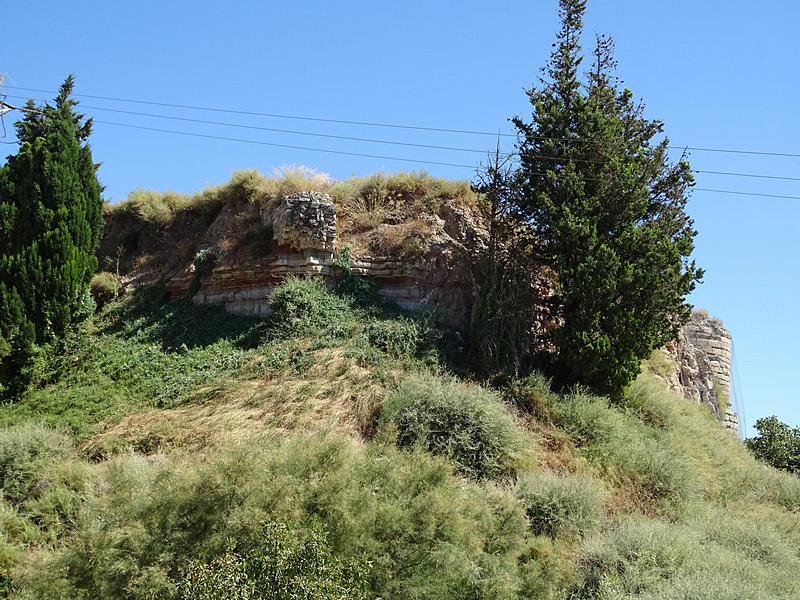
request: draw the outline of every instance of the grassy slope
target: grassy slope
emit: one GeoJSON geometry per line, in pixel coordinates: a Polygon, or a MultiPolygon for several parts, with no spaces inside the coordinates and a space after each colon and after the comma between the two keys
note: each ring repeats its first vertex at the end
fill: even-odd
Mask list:
{"type": "Polygon", "coordinates": [[[582,392],[553,395],[542,378],[533,377],[494,391],[446,374],[444,365],[457,366],[461,355],[432,316],[411,317],[379,304],[368,287],[351,296],[331,294],[312,281],[290,281],[275,297],[275,316],[265,324],[186,303],[160,304],[156,294],[117,300],[59,347],[43,351],[35,367],[36,387],[20,402],[0,410],[0,575],[12,598],[227,598],[251,585],[265,597],[284,597],[264,583],[264,568],[287,575],[286,565],[304,564],[289,585],[305,585],[310,597],[457,598],[800,598],[800,480],[758,464],[706,411],[666,392],[650,374],[641,376],[621,406],[582,392]]]}

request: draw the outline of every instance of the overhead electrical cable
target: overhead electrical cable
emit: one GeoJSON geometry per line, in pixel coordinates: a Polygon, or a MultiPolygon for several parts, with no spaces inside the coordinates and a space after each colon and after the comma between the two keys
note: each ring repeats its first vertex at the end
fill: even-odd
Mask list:
{"type": "Polygon", "coordinates": [[[436,161],[377,155],[362,153],[317,148],[302,146],[292,145],[230,137],[171,130],[130,124],[113,122],[98,120],[94,120],[95,123],[159,132],[188,136],[245,143],[310,151],[380,159],[401,161],[424,164],[428,164],[475,169],[477,165],[469,165],[436,161]]]}
{"type": "Polygon", "coordinates": [[[245,129],[257,130],[334,139],[405,146],[422,148],[485,154],[484,150],[425,144],[414,143],[347,136],[275,128],[244,124],[182,117],[171,115],[165,115],[85,105],[81,108],[155,118],[203,124],[217,125],[245,129]]]}
{"type": "Polygon", "coordinates": [[[800,196],[769,194],[749,192],[703,188],[694,187],[692,191],[699,191],[730,194],[748,196],[753,196],[784,199],[800,200],[800,196]]]}
{"type": "MultiPolygon", "coordinates": [[[[117,126],[188,136],[222,140],[327,153],[406,162],[475,169],[475,165],[380,155],[310,147],[261,141],[172,130],[115,122],[94,120],[94,122],[117,126]]],[[[118,113],[199,123],[311,136],[354,141],[359,141],[436,149],[483,153],[478,150],[432,145],[323,134],[215,121],[106,108],[85,106],[94,110],[105,110],[118,113]]],[[[770,175],[704,170],[693,169],[693,173],[793,181],[800,181],[800,178],[770,175]]],[[[702,188],[694,188],[694,190],[718,193],[788,199],[800,199],[800,196],[794,196],[702,188]]],[[[42,113],[38,110],[25,107],[15,107],[7,105],[11,108],[28,112],[42,113]]],[[[576,162],[599,163],[603,162],[575,158],[576,162]]],[[[557,157],[533,155],[537,158],[546,159],[557,159],[557,157]]],[[[546,175],[543,173],[534,173],[534,175],[546,175]]],[[[2,142],[6,144],[12,144],[15,142],[2,142]]]]}
{"type": "MultiPolygon", "coordinates": [[[[476,149],[416,143],[338,135],[275,128],[244,124],[159,114],[102,107],[83,105],[83,108],[131,115],[202,124],[223,126],[244,129],[265,131],[330,139],[334,139],[410,147],[483,154],[487,151],[476,149]]],[[[693,173],[752,178],[794,181],[800,181],[800,177],[791,177],[772,175],[692,169],[693,173]]],[[[573,162],[599,164],[603,162],[585,159],[573,159],[573,162]]],[[[534,158],[558,160],[558,157],[539,155],[533,155],[534,158]]],[[[11,97],[23,98],[25,97],[12,95],[11,97]]]]}
{"type": "Polygon", "coordinates": [[[779,176],[747,173],[727,172],[693,169],[692,172],[702,174],[707,174],[753,178],[757,178],[792,181],[800,181],[800,177],[795,177],[779,176]]]}
{"type": "MultiPolygon", "coordinates": [[[[120,102],[124,102],[185,109],[276,118],[377,127],[437,132],[492,136],[497,137],[518,137],[517,134],[502,133],[473,130],[411,125],[391,123],[337,119],[283,114],[214,107],[201,106],[144,100],[77,93],[73,96],[120,102]]],[[[717,152],[768,156],[800,158],[800,153],[793,153],[749,150],[695,146],[670,145],[670,149],[704,152],[717,152]]],[[[591,140],[560,137],[529,136],[533,139],[545,139],[589,143],[604,143],[599,140],[591,140]]],[[[47,90],[17,86],[5,85],[6,88],[32,92],[54,94],[54,90],[47,90]]]]}
{"type": "MultiPolygon", "coordinates": [[[[237,142],[310,151],[344,155],[414,163],[449,166],[474,170],[478,168],[478,165],[471,165],[418,159],[353,152],[276,143],[257,140],[251,140],[239,138],[165,129],[122,123],[98,120],[92,122],[103,124],[150,131],[211,139],[237,142]]],[[[546,173],[532,173],[532,175],[546,176],[546,173]]],[[[597,179],[587,178],[587,180],[597,181],[597,179]]]]}
{"type": "MultiPolygon", "coordinates": [[[[165,129],[122,123],[98,120],[94,120],[95,123],[165,133],[194,137],[277,147],[295,149],[333,154],[364,157],[423,164],[430,164],[475,170],[478,165],[471,165],[419,159],[362,153],[284,144],[239,138],[165,129]]],[[[779,198],[800,200],[800,196],[795,196],[768,194],[701,188],[694,187],[693,191],[701,191],[763,197],[779,198]]],[[[545,176],[545,173],[531,173],[535,175],[545,176]]]]}
{"type": "MultiPolygon", "coordinates": [[[[508,134],[469,130],[384,123],[303,116],[220,108],[141,100],[75,93],[73,96],[132,103],[196,110],[276,118],[302,120],[342,124],[403,129],[477,135],[486,135],[508,137],[516,137],[516,134],[508,134]]],[[[7,85],[6,88],[43,93],[57,93],[51,90],[46,90],[7,85]]]]}

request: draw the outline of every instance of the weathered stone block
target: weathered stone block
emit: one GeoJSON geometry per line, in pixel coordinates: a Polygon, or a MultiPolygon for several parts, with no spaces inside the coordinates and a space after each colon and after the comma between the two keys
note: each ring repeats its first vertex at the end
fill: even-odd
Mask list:
{"type": "Polygon", "coordinates": [[[273,239],[280,245],[299,250],[313,249],[332,253],[335,249],[336,227],[336,211],[332,200],[328,195],[317,192],[302,192],[284,198],[273,214],[273,239]]]}

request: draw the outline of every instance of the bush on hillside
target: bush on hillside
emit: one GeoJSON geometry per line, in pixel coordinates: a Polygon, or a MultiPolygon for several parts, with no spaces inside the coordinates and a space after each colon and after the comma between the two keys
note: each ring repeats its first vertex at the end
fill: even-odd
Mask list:
{"type": "Polygon", "coordinates": [[[603,471],[605,478],[622,487],[635,487],[640,500],[650,507],[672,510],[696,492],[697,475],[681,449],[673,445],[668,438],[668,432],[648,425],[636,416],[630,414],[623,408],[609,404],[608,398],[594,396],[581,390],[577,390],[560,398],[552,405],[555,424],[567,433],[585,456],[603,471]]]}
{"type": "Polygon", "coordinates": [[[696,539],[689,529],[641,517],[635,517],[626,520],[604,537],[594,539],[588,544],[583,561],[585,580],[582,598],[628,598],[664,586],[673,577],[702,561],[696,539]]]}
{"type": "Polygon", "coordinates": [[[0,489],[4,498],[14,504],[19,504],[29,497],[33,488],[40,482],[45,468],[66,454],[70,446],[66,438],[57,432],[38,425],[26,424],[21,426],[0,429],[0,489]]]}
{"type": "Polygon", "coordinates": [[[90,283],[90,292],[98,308],[102,308],[106,304],[116,298],[120,290],[119,281],[114,274],[107,272],[101,272],[94,275],[90,283]]]}
{"type": "Polygon", "coordinates": [[[272,600],[366,600],[374,597],[369,588],[369,563],[335,556],[324,534],[313,526],[307,531],[291,529],[283,523],[268,522],[263,526],[262,534],[255,545],[232,549],[208,563],[197,560],[189,562],[178,585],[181,600],[247,600],[253,598],[268,598],[272,600]]]}
{"type": "Polygon", "coordinates": [[[375,282],[346,273],[333,292],[327,289],[321,279],[314,277],[301,278],[290,276],[274,290],[270,298],[272,312],[270,323],[274,337],[286,339],[315,336],[317,346],[340,345],[347,339],[348,355],[363,358],[368,364],[375,364],[387,355],[398,359],[418,359],[430,364],[437,364],[441,357],[452,355],[451,337],[447,326],[435,311],[422,311],[415,314],[403,313],[398,307],[378,296],[375,282]]]}
{"type": "Polygon", "coordinates": [[[421,446],[430,452],[450,458],[460,473],[478,479],[499,478],[514,472],[523,444],[522,433],[504,407],[502,400],[497,394],[475,385],[468,385],[453,379],[446,379],[429,376],[412,376],[403,380],[386,401],[381,419],[385,423],[391,423],[397,428],[397,444],[401,447],[421,446]]]}
{"type": "Polygon", "coordinates": [[[597,529],[600,523],[603,510],[604,490],[599,481],[587,475],[560,475],[548,472],[541,473],[524,473],[519,479],[515,487],[515,494],[524,504],[533,534],[555,537],[585,536],[597,529]]]}
{"type": "Polygon", "coordinates": [[[370,597],[362,586],[368,573],[371,590],[380,597],[407,600],[422,598],[516,600],[519,564],[526,546],[524,512],[509,490],[467,482],[453,476],[447,463],[418,450],[411,453],[372,443],[356,451],[351,442],[335,436],[296,436],[288,441],[253,440],[201,462],[124,455],[97,466],[102,481],[88,490],[71,534],[62,544],[39,547],[13,577],[20,598],[124,598],[130,600],[185,597],[205,598],[198,589],[204,586],[207,599],[233,597],[249,584],[262,591],[277,583],[300,583],[308,593],[344,592],[336,598],[370,597]],[[274,523],[292,523],[291,529],[274,523]]]}
{"type": "Polygon", "coordinates": [[[347,301],[330,293],[319,278],[312,277],[300,278],[291,276],[286,278],[282,284],[275,289],[270,297],[271,315],[271,324],[275,331],[284,336],[301,336],[319,332],[327,328],[334,328],[338,325],[344,326],[351,315],[351,309],[347,301]]]}
{"type": "Polygon", "coordinates": [[[521,412],[529,414],[541,421],[547,423],[553,423],[552,405],[556,400],[556,396],[551,390],[551,382],[541,373],[535,372],[523,379],[513,381],[504,388],[504,394],[507,400],[518,408],[521,412]]]}

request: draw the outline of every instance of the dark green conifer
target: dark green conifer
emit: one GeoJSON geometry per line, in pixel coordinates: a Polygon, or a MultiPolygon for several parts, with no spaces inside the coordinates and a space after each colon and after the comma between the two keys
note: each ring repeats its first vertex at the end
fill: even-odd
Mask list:
{"type": "Polygon", "coordinates": [[[96,253],[103,223],[101,189],[89,146],[85,142],[91,130],[91,122],[74,110],[76,102],[70,98],[74,82],[71,75],[63,84],[53,106],[36,107],[29,101],[24,117],[16,126],[20,147],[19,152],[9,158],[0,175],[0,307],[4,308],[0,336],[1,385],[6,385],[17,376],[32,343],[44,343],[62,334],[81,312],[90,280],[97,268],[96,253]]]}
{"type": "Polygon", "coordinates": [[[553,334],[558,351],[556,377],[562,384],[583,383],[597,392],[619,397],[639,371],[639,361],[675,335],[690,314],[684,298],[703,274],[688,260],[696,233],[684,209],[693,179],[687,162],[671,163],[667,154],[668,139],[659,139],[664,124],[643,117],[643,106],[634,103],[630,90],[619,90],[614,75],[613,42],[600,35],[586,84],[580,80],[578,71],[582,60],[580,43],[586,0],[560,0],[561,30],[540,84],[528,92],[533,109],[532,122],[514,119],[520,134],[520,167],[517,173],[522,212],[538,238],[540,257],[552,265],[559,278],[560,292],[555,301],[564,325],[553,334]]]}

